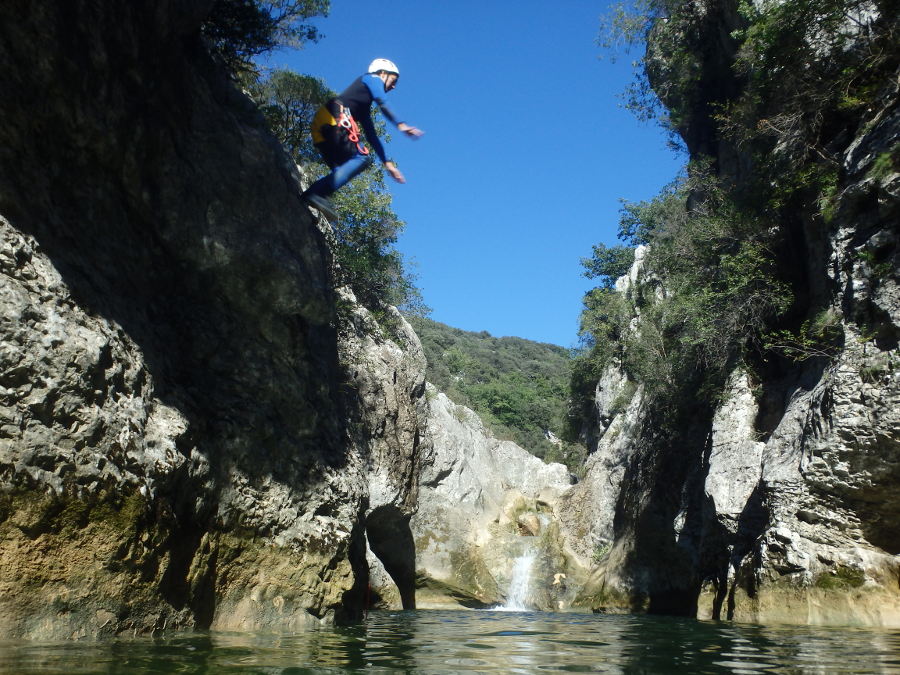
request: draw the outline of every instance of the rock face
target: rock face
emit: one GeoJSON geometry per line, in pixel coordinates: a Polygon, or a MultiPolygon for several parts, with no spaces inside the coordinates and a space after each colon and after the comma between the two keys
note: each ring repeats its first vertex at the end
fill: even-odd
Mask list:
{"type": "Polygon", "coordinates": [[[418,603],[420,607],[480,607],[500,604],[507,598],[515,562],[518,557],[533,555],[535,559],[531,574],[533,590],[527,600],[532,607],[555,608],[569,600],[567,585],[554,584],[554,573],[577,577],[578,571],[561,548],[555,506],[571,485],[567,469],[561,464],[546,464],[511,442],[491,437],[476,414],[432,389],[428,393],[428,436],[423,455],[417,511],[410,522],[415,548],[418,579],[418,603]]]}
{"type": "Polygon", "coordinates": [[[79,637],[177,627],[298,629],[322,619],[359,616],[367,580],[365,518],[392,508],[390,523],[409,518],[415,501],[423,366],[411,332],[399,321],[398,335],[407,351],[361,325],[370,320],[348,300],[337,303],[326,232],[299,203],[299,176],[252,106],[208,57],[198,34],[209,1],[138,3],[11,1],[0,12],[0,271],[0,630],[6,637],[79,637]]]}
{"type": "Polygon", "coordinates": [[[354,405],[349,408],[354,414],[350,422],[357,446],[364,449],[367,462],[368,499],[365,522],[370,566],[375,576],[370,585],[382,588],[382,593],[399,594],[403,608],[415,609],[415,553],[409,521],[417,506],[419,478],[423,459],[423,438],[427,419],[425,397],[425,357],[417,335],[395,308],[389,308],[387,321],[393,340],[385,339],[383,330],[366,309],[356,304],[349,290],[341,289],[348,316],[344,317],[341,345],[342,360],[347,370],[347,383],[354,405]]]}
{"type": "MultiPolygon", "coordinates": [[[[652,444],[654,432],[637,389],[626,408],[611,409],[610,401],[627,389],[628,383],[613,366],[598,384],[596,433],[600,439],[587,463],[585,479],[565,496],[560,508],[567,545],[585,563],[594,562],[594,574],[577,602],[609,611],[648,610],[759,622],[900,625],[900,516],[895,487],[900,479],[900,384],[895,373],[900,360],[897,344],[898,321],[896,203],[900,174],[894,173],[877,182],[864,180],[846,191],[850,195],[868,188],[872,202],[879,203],[876,224],[861,238],[853,227],[861,215],[842,202],[846,226],[837,229],[826,259],[820,261],[839,290],[832,312],[840,328],[842,348],[836,358],[815,358],[774,380],[751,383],[746,371],[735,370],[719,405],[706,424],[685,431],[680,444],[660,453],[652,444]],[[870,267],[856,263],[860,250],[875,250],[891,271],[876,277],[870,267]],[[865,314],[868,335],[853,318],[865,314]]],[[[885,136],[877,126],[871,137],[885,136]]],[[[900,133],[895,119],[893,137],[900,133]]]]}
{"type": "MultiPolygon", "coordinates": [[[[568,547],[584,561],[593,561],[593,573],[577,602],[605,611],[639,610],[758,622],[900,625],[900,511],[896,487],[900,478],[900,349],[900,294],[897,220],[900,215],[900,174],[896,157],[900,126],[897,85],[889,83],[853,133],[839,136],[830,145],[841,167],[832,216],[826,227],[818,210],[793,213],[795,250],[793,260],[808,305],[825,307],[839,346],[832,355],[820,354],[778,369],[734,370],[717,406],[682,411],[687,422],[678,437],[661,445],[639,389],[628,392],[622,374],[611,366],[597,387],[596,449],[588,461],[586,479],[566,495],[560,508],[568,547]],[[630,404],[614,406],[610,402],[624,391],[630,404]]],[[[684,135],[692,151],[711,153],[730,178],[739,180],[749,165],[734,148],[709,134],[707,115],[682,117],[684,135]]],[[[721,31],[700,42],[718,55],[705,53],[703,63],[712,79],[728,75],[721,67],[735,46],[717,38],[721,31]]],[[[733,25],[734,14],[725,3],[701,3],[714,26],[733,25]]],[[[626,294],[634,284],[656,284],[639,264],[616,287],[626,294]]]]}
{"type": "MultiPolygon", "coordinates": [[[[575,602],[606,611],[660,611],[745,621],[898,626],[900,622],[900,547],[900,512],[894,487],[900,477],[900,386],[895,375],[898,356],[896,344],[864,337],[850,321],[842,322],[844,348],[832,362],[822,359],[753,391],[746,371],[735,370],[705,432],[687,430],[682,443],[661,454],[652,447],[653,428],[647,417],[640,389],[632,389],[627,406],[611,410],[610,399],[628,391],[628,381],[612,366],[604,376],[597,389],[597,445],[587,462],[585,479],[563,496],[559,510],[566,545],[583,565],[593,565],[593,574],[575,602]]],[[[881,296],[891,296],[897,280],[880,279],[881,296]]],[[[890,307],[891,326],[897,326],[897,305],[890,307]]],[[[844,277],[840,286],[851,289],[854,281],[844,277]]]]}
{"type": "Polygon", "coordinates": [[[426,404],[423,353],[416,334],[394,309],[378,322],[346,289],[335,289],[328,224],[316,223],[298,200],[303,179],[265,129],[261,116],[207,55],[198,31],[209,2],[165,2],[143,5],[7,2],[0,11],[0,91],[17,93],[0,99],[0,463],[0,628],[7,637],[85,637],[183,627],[240,630],[297,630],[320,621],[360,616],[372,585],[387,603],[414,608],[417,582],[427,603],[495,604],[506,594],[513,558],[540,540],[540,568],[558,576],[554,595],[535,598],[543,606],[567,597],[559,580],[568,569],[551,516],[556,497],[569,486],[563,466],[547,466],[518,447],[489,438],[475,416],[436,394],[426,404]]]}

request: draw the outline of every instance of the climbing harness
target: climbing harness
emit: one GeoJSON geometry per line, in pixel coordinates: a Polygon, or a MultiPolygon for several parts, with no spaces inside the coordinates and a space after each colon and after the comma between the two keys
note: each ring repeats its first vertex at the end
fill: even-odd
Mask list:
{"type": "Polygon", "coordinates": [[[365,155],[369,155],[369,149],[360,140],[359,128],[356,122],[350,113],[348,108],[339,103],[340,107],[340,114],[336,124],[344,129],[348,140],[355,145],[360,154],[365,155]]]}
{"type": "Polygon", "coordinates": [[[341,164],[358,153],[362,155],[369,155],[369,148],[361,141],[360,129],[349,108],[338,99],[334,98],[326,102],[318,111],[313,120],[311,130],[313,142],[331,167],[341,164]]]}

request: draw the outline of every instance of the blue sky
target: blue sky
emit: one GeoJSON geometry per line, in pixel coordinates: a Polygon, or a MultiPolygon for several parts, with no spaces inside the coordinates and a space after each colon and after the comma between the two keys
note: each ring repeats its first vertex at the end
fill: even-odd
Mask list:
{"type": "Polygon", "coordinates": [[[342,91],[376,56],[394,60],[402,73],[398,88],[388,96],[392,108],[403,120],[427,132],[414,142],[395,131],[387,151],[408,179],[403,186],[388,179],[395,212],[407,225],[397,246],[413,267],[433,319],[469,331],[485,330],[498,337],[510,335],[569,347],[577,345],[577,328],[582,296],[594,284],[583,277],[579,259],[588,256],[594,243],[615,244],[620,198],[635,201],[651,198],[676,175],[684,160],[667,148],[663,132],[653,124],[641,123],[621,106],[620,94],[631,79],[630,56],[611,64],[595,43],[606,0],[457,0],[445,3],[432,0],[332,0],[331,15],[314,21],[325,37],[301,50],[273,55],[264,64],[322,77],[333,90],[342,91]]]}

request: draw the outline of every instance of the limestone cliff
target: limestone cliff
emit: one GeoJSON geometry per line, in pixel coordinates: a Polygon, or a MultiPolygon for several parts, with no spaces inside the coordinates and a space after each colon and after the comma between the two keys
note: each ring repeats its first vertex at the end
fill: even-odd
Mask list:
{"type": "MultiPolygon", "coordinates": [[[[562,464],[547,464],[510,441],[495,439],[472,410],[456,404],[429,384],[426,432],[421,453],[421,467],[416,511],[408,523],[407,537],[394,537],[392,544],[396,550],[406,546],[407,559],[414,564],[417,607],[428,608],[484,607],[501,604],[507,599],[516,559],[532,556],[526,602],[532,607],[550,609],[568,606],[583,571],[562,549],[555,509],[561,496],[570,489],[570,476],[562,464]]],[[[398,606],[390,584],[375,575],[372,583],[386,605],[398,606]]]]}
{"type": "MultiPolygon", "coordinates": [[[[878,94],[857,119],[842,111],[821,110],[823,145],[838,166],[835,190],[783,206],[778,224],[787,243],[779,252],[781,275],[793,282],[800,312],[818,308],[832,318],[835,330],[826,350],[803,359],[760,362],[751,371],[736,363],[715,405],[709,410],[682,391],[681,432],[662,445],[642,389],[613,363],[597,386],[595,430],[599,440],[588,462],[586,479],[565,497],[562,509],[570,548],[584,560],[594,559],[594,574],[580,601],[604,611],[639,610],[764,622],[900,625],[900,508],[895,487],[900,479],[900,350],[900,295],[897,221],[900,216],[900,111],[895,71],[869,88],[878,94]],[[627,405],[611,406],[611,400],[624,395],[627,405]],[[823,198],[830,208],[823,217],[823,198]]],[[[662,20],[651,35],[651,79],[667,104],[679,106],[678,128],[693,155],[711,155],[719,176],[739,186],[752,180],[759,164],[716,126],[716,108],[748,84],[732,68],[737,48],[733,32],[741,27],[735,2],[689,2],[701,29],[694,39],[678,34],[677,21],[662,20]],[[665,84],[687,62],[695,64],[687,101],[665,84]],[[696,60],[671,53],[678,47],[696,50],[696,60]]],[[[883,3],[871,3],[839,29],[850,35],[874,35],[895,18],[878,12],[883,3]]],[[[796,140],[785,133],[771,142],[770,157],[796,163],[800,173],[816,161],[831,166],[824,150],[811,153],[805,166],[797,155],[796,140]]],[[[616,285],[621,294],[633,293],[642,284],[665,287],[666,280],[649,277],[640,255],[630,276],[616,285]]],[[[849,50],[862,48],[851,39],[849,50]]]]}
{"type": "Polygon", "coordinates": [[[0,478],[0,630],[8,637],[78,637],[178,627],[298,629],[322,619],[360,615],[367,579],[365,525],[372,510],[389,509],[394,521],[410,518],[416,497],[424,363],[399,319],[397,332],[405,351],[366,322],[365,311],[335,291],[327,233],[299,202],[300,178],[255,109],[208,56],[198,31],[210,3],[206,0],[145,3],[13,1],[0,6],[0,478]]]}

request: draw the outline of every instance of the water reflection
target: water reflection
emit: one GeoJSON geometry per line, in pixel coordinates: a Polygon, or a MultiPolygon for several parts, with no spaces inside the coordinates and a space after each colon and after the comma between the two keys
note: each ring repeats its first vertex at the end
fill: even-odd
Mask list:
{"type": "Polygon", "coordinates": [[[346,628],[326,628],[296,635],[238,634],[234,633],[172,634],[154,638],[88,643],[71,642],[50,644],[0,642],[0,673],[84,674],[155,673],[251,673],[280,674],[358,672],[450,673],[467,672],[542,673],[548,672],[821,673],[827,672],[900,673],[900,631],[779,626],[771,627],[702,622],[680,618],[527,612],[446,611],[374,612],[365,624],[346,628]]]}

